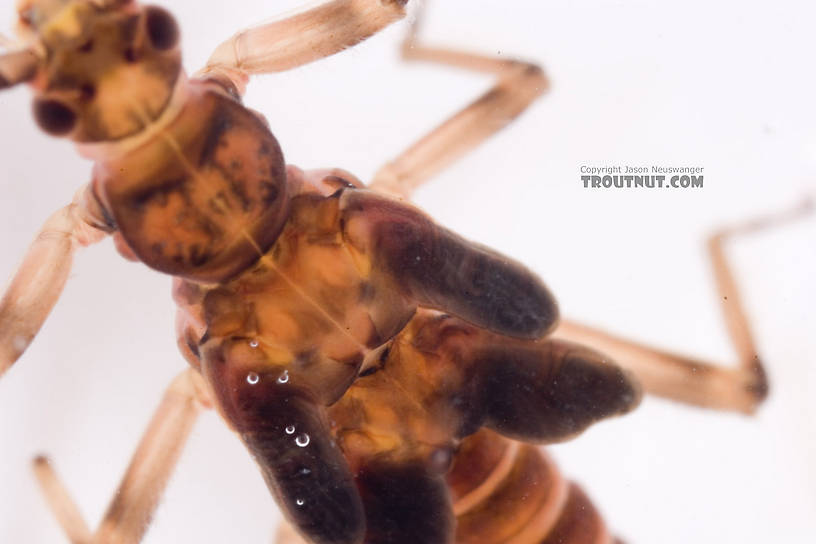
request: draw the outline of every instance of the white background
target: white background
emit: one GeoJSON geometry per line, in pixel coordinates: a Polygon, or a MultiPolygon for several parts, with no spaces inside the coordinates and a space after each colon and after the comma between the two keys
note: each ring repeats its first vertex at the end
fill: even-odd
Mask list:
{"type": "MultiPolygon", "coordinates": [[[[675,350],[728,363],[735,360],[719,317],[702,242],[711,228],[792,205],[816,187],[816,135],[813,8],[811,3],[592,1],[501,2],[449,0],[430,5],[425,35],[431,42],[541,62],[553,80],[553,90],[517,122],[419,192],[415,200],[442,223],[525,262],[552,286],[566,315],[675,350]],[[693,190],[589,190],[580,185],[581,164],[703,165],[706,187],[693,190]]],[[[816,531],[816,439],[814,433],[816,365],[815,264],[816,219],[810,218],[728,246],[772,381],[772,395],[755,418],[710,413],[650,398],[631,416],[598,425],[573,442],[552,448],[564,471],[586,487],[616,532],[632,543],[813,542],[816,531]]],[[[62,542],[61,534],[39,494],[28,467],[39,451],[51,455],[89,522],[95,526],[166,383],[186,365],[175,349],[168,278],[121,259],[108,241],[81,253],[63,297],[29,351],[0,381],[0,542],[62,542]]],[[[405,27],[399,24],[349,52],[291,73],[255,78],[245,101],[267,115],[289,161],[304,167],[341,166],[367,180],[380,164],[489,86],[489,78],[432,66],[400,64],[395,53],[405,27]]],[[[247,453],[213,413],[199,421],[146,542],[269,542],[279,515],[247,453]]],[[[0,92],[0,277],[10,275],[42,221],[88,179],[90,165],[77,157],[70,145],[39,133],[30,117],[28,89],[0,92]]],[[[298,2],[246,0],[223,3],[177,0],[167,3],[182,24],[186,67],[200,68],[213,47],[237,29],[294,7],[298,2]]],[[[11,29],[12,1],[2,0],[2,29],[11,29]]]]}

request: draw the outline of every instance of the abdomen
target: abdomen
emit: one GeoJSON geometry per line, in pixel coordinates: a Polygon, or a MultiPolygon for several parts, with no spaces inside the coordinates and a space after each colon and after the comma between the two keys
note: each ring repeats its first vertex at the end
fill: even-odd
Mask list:
{"type": "Polygon", "coordinates": [[[489,431],[483,430],[463,440],[447,478],[457,519],[456,544],[610,544],[614,541],[598,512],[581,489],[564,478],[548,455],[538,447],[509,440],[489,431]]]}

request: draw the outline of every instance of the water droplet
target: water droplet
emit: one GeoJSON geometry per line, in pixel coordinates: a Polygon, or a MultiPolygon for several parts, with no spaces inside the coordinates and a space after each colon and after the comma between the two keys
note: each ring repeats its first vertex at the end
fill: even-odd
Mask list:
{"type": "Polygon", "coordinates": [[[432,451],[428,460],[428,464],[432,469],[441,473],[447,472],[450,467],[452,460],[452,452],[450,448],[440,447],[432,451]]]}
{"type": "Polygon", "coordinates": [[[252,348],[256,348],[259,346],[259,342],[256,340],[251,340],[249,343],[250,347],[252,348]]]}
{"type": "Polygon", "coordinates": [[[285,383],[289,382],[289,377],[288,370],[284,370],[284,372],[277,378],[277,382],[281,384],[285,384],[285,383]]]}
{"type": "Polygon", "coordinates": [[[305,433],[301,433],[296,437],[295,442],[299,447],[305,447],[310,443],[310,439],[309,435],[305,433]]]}
{"type": "Polygon", "coordinates": [[[295,430],[295,426],[294,425],[290,425],[285,428],[285,430],[286,434],[290,434],[288,435],[294,434],[295,430]]]}
{"type": "Polygon", "coordinates": [[[302,499],[296,499],[296,501],[295,501],[298,506],[303,506],[305,503],[306,502],[302,499]]]}
{"type": "Polygon", "coordinates": [[[249,384],[253,385],[258,383],[259,381],[259,376],[258,374],[254,372],[250,372],[249,374],[248,372],[246,379],[249,384]]]}

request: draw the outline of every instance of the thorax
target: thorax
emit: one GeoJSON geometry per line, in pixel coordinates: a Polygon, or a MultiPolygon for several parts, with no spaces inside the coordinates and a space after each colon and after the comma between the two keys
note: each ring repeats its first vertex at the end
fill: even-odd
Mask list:
{"type": "MultiPolygon", "coordinates": [[[[180,308],[179,334],[182,350],[189,354],[200,344],[217,342],[231,364],[255,368],[284,368],[292,379],[321,392],[325,399],[333,399],[344,391],[370,354],[395,335],[412,315],[413,305],[377,283],[376,275],[372,275],[370,256],[359,251],[344,238],[341,191],[331,193],[333,180],[316,188],[295,168],[289,167],[289,175],[299,192],[291,199],[288,218],[274,244],[256,258],[256,262],[229,281],[210,285],[182,279],[176,280],[175,298],[180,308]]],[[[332,173],[316,172],[306,177],[335,178],[339,184],[342,179],[332,173]]]]}

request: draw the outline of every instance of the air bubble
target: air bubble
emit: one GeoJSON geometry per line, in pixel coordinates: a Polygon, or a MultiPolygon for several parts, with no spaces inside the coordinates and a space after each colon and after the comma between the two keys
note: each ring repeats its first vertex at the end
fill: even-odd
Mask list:
{"type": "Polygon", "coordinates": [[[296,501],[295,501],[298,506],[303,506],[305,503],[306,502],[302,499],[296,499],[296,501]]]}
{"type": "Polygon", "coordinates": [[[290,425],[285,428],[285,430],[286,434],[290,434],[288,435],[294,434],[295,430],[295,426],[294,425],[290,425]]]}
{"type": "Polygon", "coordinates": [[[284,372],[277,378],[277,382],[281,384],[284,384],[289,382],[289,377],[288,370],[284,370],[284,372]]]}
{"type": "Polygon", "coordinates": [[[249,384],[254,385],[258,383],[259,381],[259,375],[255,372],[251,372],[247,375],[246,379],[249,384]]]}
{"type": "Polygon", "coordinates": [[[301,433],[296,437],[295,442],[297,446],[301,447],[305,447],[310,443],[310,439],[309,435],[305,433],[301,433]]]}
{"type": "Polygon", "coordinates": [[[256,348],[259,346],[259,342],[256,340],[251,340],[249,343],[250,347],[252,348],[256,348]]]}

